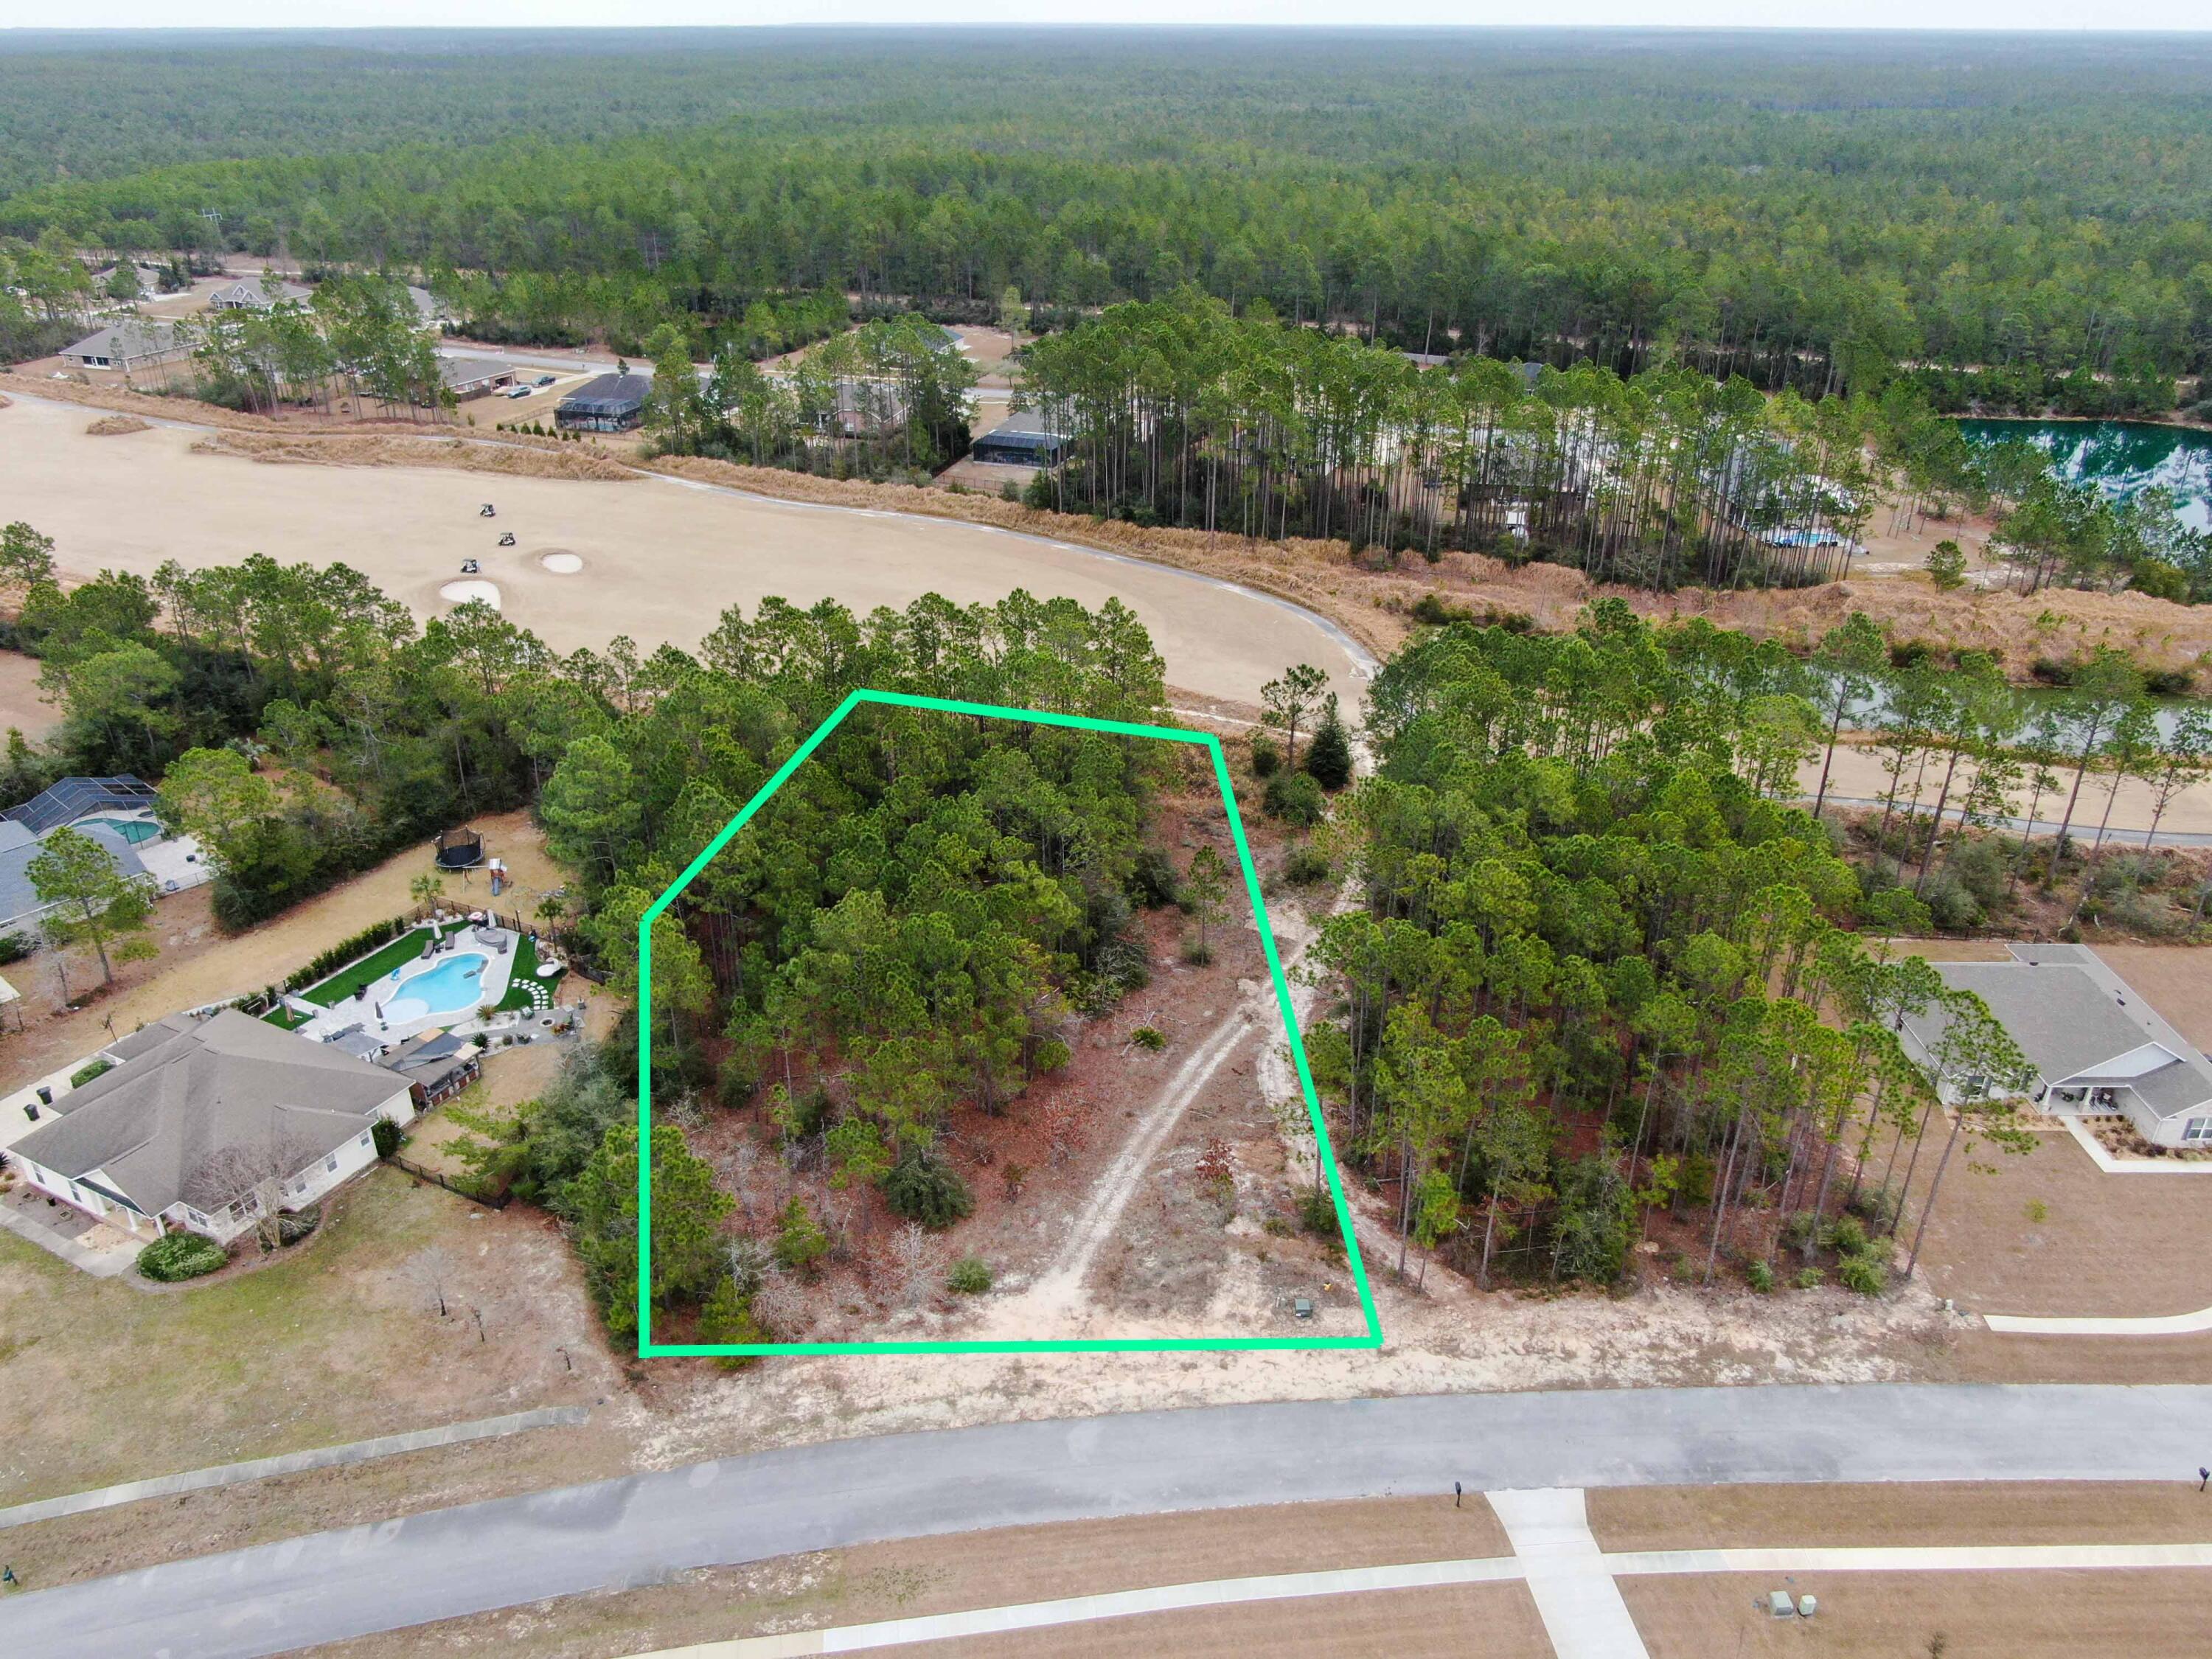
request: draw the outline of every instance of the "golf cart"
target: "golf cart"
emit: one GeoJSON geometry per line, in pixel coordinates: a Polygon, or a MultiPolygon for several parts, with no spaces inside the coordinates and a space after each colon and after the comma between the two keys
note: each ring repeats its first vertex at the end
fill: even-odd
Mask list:
{"type": "Polygon", "coordinates": [[[478,574],[480,569],[479,561],[471,557],[463,561],[460,568],[461,574],[465,575],[471,575],[478,574]]]}
{"type": "Polygon", "coordinates": [[[508,547],[515,545],[517,539],[514,534],[510,532],[502,533],[498,539],[497,544],[501,547],[508,547]]]}
{"type": "Polygon", "coordinates": [[[489,502],[485,502],[480,507],[479,516],[488,518],[495,517],[494,504],[489,502]]]}

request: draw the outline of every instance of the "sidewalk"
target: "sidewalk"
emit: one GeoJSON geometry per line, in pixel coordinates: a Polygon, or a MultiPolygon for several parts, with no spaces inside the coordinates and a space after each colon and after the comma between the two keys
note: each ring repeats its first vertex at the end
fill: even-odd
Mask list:
{"type": "MultiPolygon", "coordinates": [[[[46,1207],[42,1198],[23,1199],[28,1188],[21,1187],[0,1203],[0,1226],[18,1237],[92,1276],[103,1279],[120,1278],[139,1288],[148,1288],[130,1273],[137,1255],[137,1246],[125,1236],[95,1222],[75,1233],[46,1223],[32,1212],[46,1207]]],[[[77,1212],[57,1205],[57,1212],[87,1220],[77,1212]]]]}

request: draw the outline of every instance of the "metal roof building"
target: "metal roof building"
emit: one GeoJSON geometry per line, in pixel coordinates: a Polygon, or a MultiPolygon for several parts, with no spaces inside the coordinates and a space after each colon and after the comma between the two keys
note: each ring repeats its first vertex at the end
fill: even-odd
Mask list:
{"type": "Polygon", "coordinates": [[[1016,415],[974,440],[971,458],[979,462],[1045,466],[1056,465],[1062,459],[1070,440],[1066,435],[1051,430],[1035,414],[1016,415]]]}
{"type": "Polygon", "coordinates": [[[104,811],[137,812],[153,810],[158,804],[158,789],[134,775],[126,775],[106,777],[66,776],[35,797],[0,813],[0,817],[22,824],[35,836],[43,836],[54,828],[104,811]]]}
{"type": "Polygon", "coordinates": [[[651,386],[650,378],[641,374],[602,374],[561,401],[556,410],[556,426],[569,429],[614,432],[632,429],[641,422],[643,404],[651,386]]]}

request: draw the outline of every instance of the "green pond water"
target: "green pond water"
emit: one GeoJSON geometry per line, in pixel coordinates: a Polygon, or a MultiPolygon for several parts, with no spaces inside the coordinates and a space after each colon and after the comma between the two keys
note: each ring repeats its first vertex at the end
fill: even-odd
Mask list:
{"type": "Polygon", "coordinates": [[[1989,442],[2025,438],[2046,450],[2060,474],[2070,480],[2091,482],[2116,499],[2126,499],[2148,487],[2163,486],[2175,492],[2178,517],[2194,530],[2212,530],[2212,433],[2131,422],[2072,422],[1988,419],[1960,421],[1961,430],[1971,441],[1989,442]]]}

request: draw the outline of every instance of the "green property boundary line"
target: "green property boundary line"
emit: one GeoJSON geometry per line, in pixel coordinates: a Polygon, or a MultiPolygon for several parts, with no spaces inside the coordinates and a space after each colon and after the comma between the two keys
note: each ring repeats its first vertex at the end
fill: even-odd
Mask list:
{"type": "Polygon", "coordinates": [[[1219,739],[1207,732],[862,688],[853,691],[790,757],[662,894],[643,911],[639,926],[639,1258],[636,1311],[641,1358],[715,1356],[1320,1351],[1379,1349],[1383,1339],[1374,1297],[1357,1243],[1327,1128],[1219,739]],[[716,1344],[655,1343],[651,1338],[650,1273],[651,1203],[651,933],[655,921],[854,709],[866,704],[942,712],[1198,745],[1209,752],[1287,1038],[1364,1319],[1365,1334],[1355,1336],[1186,1338],[716,1344]]]}

